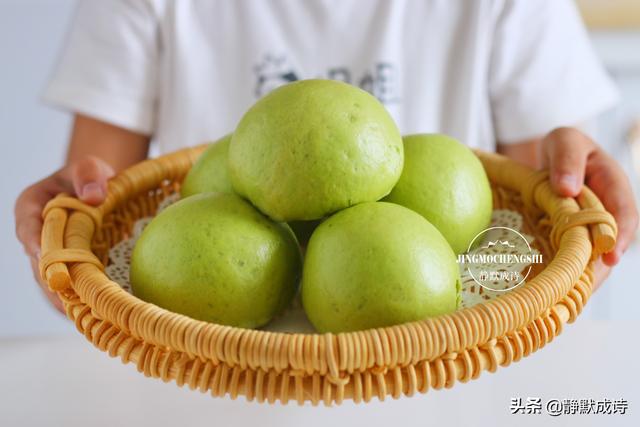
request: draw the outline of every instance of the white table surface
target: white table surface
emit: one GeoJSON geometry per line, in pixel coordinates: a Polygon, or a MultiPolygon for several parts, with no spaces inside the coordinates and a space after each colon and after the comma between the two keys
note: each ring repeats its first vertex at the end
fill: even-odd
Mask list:
{"type": "Polygon", "coordinates": [[[134,365],[125,365],[94,348],[81,336],[61,338],[39,338],[0,340],[0,381],[3,391],[0,400],[0,426],[15,426],[174,426],[210,425],[221,426],[330,426],[470,426],[538,426],[542,425],[623,426],[640,425],[640,375],[638,343],[629,337],[639,337],[640,323],[579,320],[573,325],[568,325],[560,337],[537,353],[493,374],[485,372],[478,380],[456,385],[450,390],[430,391],[424,395],[359,405],[348,402],[338,407],[299,406],[294,403],[270,406],[238,399],[219,398],[145,377],[137,372],[134,365]],[[548,415],[510,415],[510,397],[522,397],[525,401],[528,396],[542,398],[543,402],[552,398],[628,399],[629,407],[626,415],[565,415],[555,418],[548,415]]]}

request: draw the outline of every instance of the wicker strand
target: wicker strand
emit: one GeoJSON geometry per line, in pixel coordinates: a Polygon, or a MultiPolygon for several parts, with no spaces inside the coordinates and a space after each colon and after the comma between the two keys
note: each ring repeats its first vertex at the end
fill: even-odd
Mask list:
{"type": "MultiPolygon", "coordinates": [[[[46,255],[52,252],[62,250],[64,246],[64,234],[67,217],[67,210],[60,208],[50,208],[44,218],[43,232],[41,242],[41,253],[46,255]]],[[[39,264],[40,273],[40,277],[47,283],[52,291],[57,291],[65,289],[70,286],[70,279],[67,267],[64,262],[59,262],[51,264],[44,268],[41,260],[39,264]]]]}

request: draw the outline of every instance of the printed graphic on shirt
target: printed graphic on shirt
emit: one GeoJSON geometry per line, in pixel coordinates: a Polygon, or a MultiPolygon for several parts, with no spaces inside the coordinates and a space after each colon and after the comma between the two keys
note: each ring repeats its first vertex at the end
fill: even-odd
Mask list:
{"type": "MultiPolygon", "coordinates": [[[[345,66],[330,67],[323,73],[314,77],[342,81],[357,86],[370,93],[380,100],[383,104],[388,105],[400,103],[399,84],[399,74],[397,65],[387,61],[378,61],[373,64],[363,73],[356,74],[353,70],[345,66]]],[[[255,97],[259,98],[281,85],[305,78],[291,63],[285,55],[266,54],[263,58],[254,68],[256,76],[255,97]]]]}

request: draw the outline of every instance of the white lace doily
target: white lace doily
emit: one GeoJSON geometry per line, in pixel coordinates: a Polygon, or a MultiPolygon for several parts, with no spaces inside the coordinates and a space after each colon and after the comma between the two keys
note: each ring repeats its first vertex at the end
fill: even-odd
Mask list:
{"type": "MultiPolygon", "coordinates": [[[[105,271],[109,278],[120,285],[125,290],[131,294],[131,287],[129,281],[129,271],[130,259],[133,248],[144,227],[151,221],[152,217],[145,217],[136,221],[130,238],[123,240],[112,247],[109,252],[110,262],[105,271]]],[[[296,297],[288,309],[263,329],[273,331],[280,331],[306,333],[314,332],[313,327],[308,321],[302,307],[300,299],[296,297]]],[[[461,287],[461,309],[501,296],[506,292],[492,291],[482,287],[473,279],[464,265],[460,263],[461,287]]],[[[518,231],[530,244],[535,238],[522,232],[522,216],[517,212],[509,210],[494,210],[492,217],[491,227],[506,227],[518,231]]],[[[484,234],[482,243],[504,238],[504,229],[495,229],[484,234]]],[[[179,199],[179,195],[175,194],[166,198],[158,207],[159,212],[179,199]]],[[[528,250],[524,242],[519,244],[515,241],[515,246],[508,248],[507,252],[518,254],[528,250]]],[[[506,287],[506,282],[503,287],[500,281],[493,282],[492,288],[499,289],[506,287]]],[[[493,269],[497,266],[486,264],[487,269],[493,269]]],[[[522,264],[517,266],[525,269],[528,265],[522,264]]],[[[534,248],[532,253],[538,253],[534,248]]]]}

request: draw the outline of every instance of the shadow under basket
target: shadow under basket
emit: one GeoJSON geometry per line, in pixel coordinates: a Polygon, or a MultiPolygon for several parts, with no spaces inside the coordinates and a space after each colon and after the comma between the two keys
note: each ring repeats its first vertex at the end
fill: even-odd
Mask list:
{"type": "Polygon", "coordinates": [[[335,404],[349,398],[357,402],[422,393],[478,378],[482,371],[495,371],[543,347],[561,333],[564,323],[575,321],[592,292],[592,262],[615,245],[616,222],[586,186],[578,198],[560,198],[552,192],[546,171],[534,171],[499,155],[477,151],[492,184],[494,207],[516,210],[523,215],[526,232],[533,235],[545,262],[529,277],[527,283],[495,299],[450,314],[395,326],[348,333],[307,334],[270,332],[237,328],[199,321],[166,310],[132,296],[104,274],[110,247],[129,237],[136,219],[154,215],[160,201],[178,191],[182,180],[205,146],[198,146],[142,162],[122,172],[109,182],[107,200],[96,208],[63,194],[50,201],[43,213],[41,275],[62,300],[68,317],[75,322],[78,330],[99,349],[133,364],[146,375],[220,396],[246,396],[247,400],[335,404]]]}

